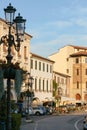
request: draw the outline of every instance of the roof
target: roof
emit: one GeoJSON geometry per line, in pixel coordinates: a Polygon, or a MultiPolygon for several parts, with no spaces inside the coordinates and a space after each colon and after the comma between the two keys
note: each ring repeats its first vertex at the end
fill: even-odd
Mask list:
{"type": "MultiPolygon", "coordinates": [[[[74,48],[75,49],[80,49],[87,50],[87,47],[79,46],[72,45],[68,44],[70,45],[65,45],[63,48],[67,46],[70,46],[74,48]]],[[[58,51],[56,52],[55,52],[49,55],[49,57],[57,53],[58,53],[58,51]]],[[[60,47],[59,51],[60,49],[61,49],[60,47]]]]}
{"type": "Polygon", "coordinates": [[[71,46],[76,49],[82,49],[87,50],[87,47],[80,46],[70,45],[68,46],[71,46]]]}
{"type": "Polygon", "coordinates": [[[69,56],[73,57],[82,56],[87,56],[87,52],[85,51],[81,51],[74,53],[69,56]]]}
{"type": "Polygon", "coordinates": [[[71,77],[69,75],[58,72],[54,71],[52,72],[54,73],[64,77],[71,77]]]}
{"type": "Polygon", "coordinates": [[[38,55],[33,53],[31,53],[31,57],[36,57],[41,59],[46,60],[50,62],[55,63],[55,61],[49,59],[38,55]]]}

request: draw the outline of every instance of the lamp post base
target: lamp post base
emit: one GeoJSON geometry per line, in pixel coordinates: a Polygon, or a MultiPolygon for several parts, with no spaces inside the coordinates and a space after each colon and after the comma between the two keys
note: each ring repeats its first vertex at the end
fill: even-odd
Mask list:
{"type": "Polygon", "coordinates": [[[34,121],[28,117],[27,117],[25,121],[25,122],[30,123],[34,121]]]}
{"type": "Polygon", "coordinates": [[[32,122],[33,122],[33,120],[29,118],[31,117],[28,115],[27,114],[25,122],[26,120],[27,123],[32,122]]]}

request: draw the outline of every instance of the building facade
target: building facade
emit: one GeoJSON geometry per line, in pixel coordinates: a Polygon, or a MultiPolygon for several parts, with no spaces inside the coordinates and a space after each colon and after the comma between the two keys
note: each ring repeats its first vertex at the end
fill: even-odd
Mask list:
{"type": "MultiPolygon", "coordinates": [[[[11,55],[13,56],[12,61],[13,64],[18,63],[20,64],[20,67],[29,72],[30,70],[30,52],[29,54],[30,50],[30,41],[32,37],[32,36],[26,33],[25,32],[24,38],[24,42],[21,43],[20,51],[18,53],[15,49],[13,45],[11,48],[11,55]]],[[[3,19],[0,18],[0,38],[3,36],[8,35],[8,32],[9,30],[8,26],[3,19]]],[[[7,51],[8,48],[7,44],[2,44],[4,43],[0,44],[0,61],[4,61],[8,62],[6,61],[7,51]]],[[[12,100],[16,100],[17,99],[14,88],[14,80],[12,80],[11,83],[11,98],[12,100]]],[[[4,87],[6,91],[7,87],[6,89],[7,86],[7,79],[4,79],[4,87]]],[[[12,35],[15,35],[15,31],[12,27],[11,31],[12,35]]]]}
{"type": "Polygon", "coordinates": [[[52,100],[53,95],[52,97],[53,82],[53,67],[54,61],[48,59],[35,54],[31,53],[31,57],[30,64],[31,72],[30,72],[34,79],[34,81],[33,88],[32,88],[35,94],[35,96],[41,103],[41,101],[45,101],[46,99],[51,100],[52,100]]]}
{"type": "Polygon", "coordinates": [[[49,60],[50,59],[55,61],[54,66],[54,71],[60,72],[66,74],[70,76],[70,87],[69,92],[70,98],[74,98],[76,100],[73,102],[78,103],[86,103],[87,101],[87,87],[86,89],[87,81],[87,74],[86,76],[87,66],[86,60],[87,58],[87,47],[83,47],[71,45],[68,45],[62,48],[56,53],[49,56],[49,60]]]}
{"type": "MultiPolygon", "coordinates": [[[[14,46],[12,46],[11,50],[13,58],[11,62],[15,64],[16,62],[20,64],[20,68],[21,67],[32,75],[34,79],[34,83],[32,87],[33,91],[34,91],[35,97],[39,101],[52,100],[53,98],[53,94],[52,96],[53,90],[53,80],[57,80],[56,81],[58,84],[59,88],[63,89],[62,90],[62,96],[63,100],[65,100],[69,98],[74,98],[75,100],[80,102],[81,101],[87,102],[87,96],[86,92],[87,90],[86,71],[86,56],[87,48],[83,47],[74,46],[72,45],[68,45],[62,48],[57,52],[51,55],[47,58],[42,57],[36,54],[30,53],[30,41],[32,37],[32,36],[26,33],[25,32],[24,38],[24,42],[21,43],[20,51],[18,53],[14,48],[14,46]],[[74,63],[78,61],[79,59],[79,63],[74,63]],[[80,74],[76,75],[76,72],[80,74]],[[85,71],[85,75],[84,73],[85,71]]],[[[8,27],[4,20],[2,19],[0,19],[0,37],[2,37],[4,35],[8,35],[8,27]]],[[[8,48],[6,44],[1,44],[0,47],[0,60],[6,61],[7,50],[8,48]]],[[[14,86],[14,82],[12,79],[11,88],[11,98],[14,100],[18,99],[17,98],[15,92],[14,86]]],[[[21,87],[21,92],[25,91],[27,87],[24,81],[21,87]]],[[[4,78],[4,85],[6,91],[6,89],[7,81],[4,78]]],[[[15,35],[15,32],[13,27],[12,30],[12,35],[15,35]]]]}
{"type": "Polygon", "coordinates": [[[65,104],[69,102],[70,100],[70,76],[68,76],[68,75],[57,72],[53,71],[53,77],[54,81],[57,83],[57,88],[56,95],[54,95],[60,98],[61,98],[61,104],[65,104]]]}

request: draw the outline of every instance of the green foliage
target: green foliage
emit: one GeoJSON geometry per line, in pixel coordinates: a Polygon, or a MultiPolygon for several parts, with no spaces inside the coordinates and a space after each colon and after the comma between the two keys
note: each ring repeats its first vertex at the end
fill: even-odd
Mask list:
{"type": "Polygon", "coordinates": [[[5,94],[4,94],[1,99],[0,102],[0,120],[2,117],[6,117],[7,109],[6,105],[7,105],[5,94]]]}
{"type": "MultiPolygon", "coordinates": [[[[4,94],[0,102],[0,121],[5,122],[6,125],[7,110],[7,103],[5,95],[4,94]]],[[[20,130],[21,120],[21,114],[17,113],[19,114],[11,113],[12,125],[12,130],[20,130]]],[[[11,108],[14,112],[16,110],[17,106],[14,101],[11,101],[11,108]]]]}
{"type": "Polygon", "coordinates": [[[16,111],[18,107],[14,100],[12,101],[11,102],[11,108],[14,113],[15,109],[16,111]]]}
{"type": "Polygon", "coordinates": [[[56,95],[57,87],[58,85],[55,81],[54,79],[53,81],[53,97],[57,96],[56,95]]]}
{"type": "Polygon", "coordinates": [[[14,114],[10,115],[12,116],[12,130],[20,130],[21,120],[21,114],[14,114]]]}

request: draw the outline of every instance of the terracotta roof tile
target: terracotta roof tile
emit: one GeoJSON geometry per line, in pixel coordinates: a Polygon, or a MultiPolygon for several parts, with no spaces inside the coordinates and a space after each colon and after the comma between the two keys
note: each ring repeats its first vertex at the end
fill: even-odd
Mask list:
{"type": "Polygon", "coordinates": [[[85,51],[79,51],[81,52],[77,52],[70,55],[71,57],[82,56],[87,56],[87,52],[85,51]]]}
{"type": "Polygon", "coordinates": [[[68,45],[74,47],[76,49],[83,49],[87,50],[87,47],[80,46],[70,45],[68,45]]]}

